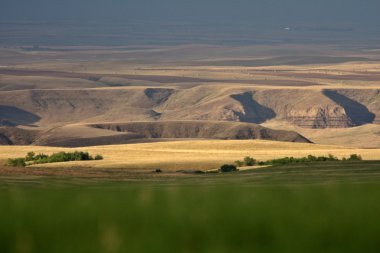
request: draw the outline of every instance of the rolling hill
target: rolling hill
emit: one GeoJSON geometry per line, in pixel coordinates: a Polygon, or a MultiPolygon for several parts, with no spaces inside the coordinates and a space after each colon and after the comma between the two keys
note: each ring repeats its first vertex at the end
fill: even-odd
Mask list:
{"type": "Polygon", "coordinates": [[[218,85],[201,85],[187,88],[169,87],[133,87],[82,89],[61,89],[4,91],[0,93],[1,108],[0,117],[2,143],[53,145],[71,146],[126,143],[140,139],[206,138],[217,139],[254,139],[259,138],[286,141],[306,141],[302,136],[284,131],[274,131],[263,128],[257,125],[273,120],[281,120],[297,127],[314,129],[335,128],[347,128],[377,123],[380,118],[380,89],[328,89],[306,88],[271,88],[218,85]],[[66,126],[73,128],[72,124],[97,127],[97,132],[93,129],[79,132],[91,133],[80,137],[68,133],[66,126]],[[37,130],[40,137],[19,140],[26,131],[30,131],[34,137],[37,130]],[[118,130],[111,133],[99,130],[118,130]],[[19,137],[14,137],[16,131],[19,137]],[[70,139],[77,139],[75,143],[70,139]],[[82,145],[78,140],[83,140],[82,145]],[[150,122],[145,124],[140,122],[150,122]]]}

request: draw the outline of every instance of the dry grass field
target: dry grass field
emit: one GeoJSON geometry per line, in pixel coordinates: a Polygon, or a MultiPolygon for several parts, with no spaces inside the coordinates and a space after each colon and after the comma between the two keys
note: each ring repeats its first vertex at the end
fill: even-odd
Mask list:
{"type": "Polygon", "coordinates": [[[315,155],[325,155],[332,154],[339,157],[348,156],[355,153],[362,155],[364,160],[380,160],[380,149],[362,149],[300,143],[279,142],[256,140],[231,140],[225,141],[196,140],[194,141],[181,141],[118,145],[90,147],[72,149],[62,148],[27,146],[0,146],[0,159],[19,157],[25,156],[26,153],[30,151],[49,154],[53,152],[79,150],[87,151],[93,154],[100,154],[104,156],[104,161],[75,162],[61,163],[42,165],[37,166],[49,167],[72,168],[89,167],[101,169],[104,168],[120,168],[150,171],[157,168],[173,171],[180,170],[204,170],[216,168],[226,163],[231,163],[246,156],[251,156],[260,160],[265,160],[289,156],[300,157],[306,156],[310,154],[315,155]]]}

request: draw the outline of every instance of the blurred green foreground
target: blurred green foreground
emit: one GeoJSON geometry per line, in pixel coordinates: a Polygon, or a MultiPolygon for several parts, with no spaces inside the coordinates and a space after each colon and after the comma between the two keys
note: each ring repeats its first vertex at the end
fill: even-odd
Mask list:
{"type": "Polygon", "coordinates": [[[331,184],[279,186],[222,185],[206,186],[202,185],[106,184],[91,186],[11,186],[0,188],[0,252],[72,253],[99,252],[223,252],[364,252],[380,252],[380,184],[331,184]]]}
{"type": "Polygon", "coordinates": [[[141,252],[145,253],[172,252],[213,252],[217,253],[230,252],[290,252],[313,253],[340,252],[344,253],[357,252],[363,253],[380,252],[380,161],[375,161],[300,164],[266,168],[234,173],[176,176],[164,173],[133,177],[120,171],[104,171],[104,178],[93,177],[90,170],[84,178],[31,175],[31,168],[26,168],[18,174],[0,175],[0,253],[52,253],[141,252]],[[121,175],[116,179],[113,175],[121,175]]]}

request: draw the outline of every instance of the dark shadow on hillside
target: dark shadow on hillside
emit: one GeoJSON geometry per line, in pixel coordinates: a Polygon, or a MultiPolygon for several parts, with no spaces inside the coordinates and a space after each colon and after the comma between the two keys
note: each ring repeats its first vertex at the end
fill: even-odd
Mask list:
{"type": "Polygon", "coordinates": [[[169,98],[174,92],[174,90],[170,89],[153,88],[149,88],[144,90],[144,92],[147,97],[156,104],[158,105],[167,101],[169,98]]]}
{"type": "Polygon", "coordinates": [[[338,93],[337,91],[331,90],[324,90],[323,93],[325,95],[336,103],[343,107],[345,110],[347,115],[351,120],[352,123],[356,126],[365,125],[363,124],[373,123],[376,116],[376,115],[370,112],[367,107],[362,104],[358,103],[358,102],[338,93]]]}
{"type": "Polygon", "coordinates": [[[237,116],[241,119],[239,121],[259,124],[276,117],[276,116],[275,112],[271,109],[261,105],[254,100],[252,96],[254,95],[250,92],[246,92],[242,94],[232,95],[231,97],[236,100],[240,102],[242,104],[245,113],[236,112],[237,116]]]}
{"type": "Polygon", "coordinates": [[[13,106],[0,105],[0,126],[9,126],[26,125],[30,125],[40,120],[40,117],[34,114],[18,108],[13,106]]]}

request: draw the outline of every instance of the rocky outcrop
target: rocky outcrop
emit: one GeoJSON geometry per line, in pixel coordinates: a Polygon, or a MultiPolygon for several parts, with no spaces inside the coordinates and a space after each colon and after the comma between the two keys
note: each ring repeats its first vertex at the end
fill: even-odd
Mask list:
{"type": "MultiPolygon", "coordinates": [[[[306,90],[268,90],[257,92],[254,97],[260,104],[272,109],[276,114],[276,118],[286,120],[291,123],[304,128],[344,128],[358,126],[370,123],[376,123],[376,112],[370,111],[370,107],[352,98],[347,97],[342,90],[306,90]]],[[[357,96],[367,92],[366,90],[355,90],[357,96]]],[[[373,99],[372,103],[380,103],[380,97],[373,99]]]]}

